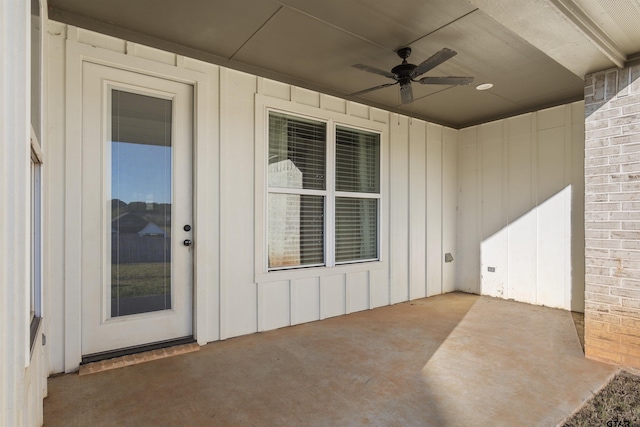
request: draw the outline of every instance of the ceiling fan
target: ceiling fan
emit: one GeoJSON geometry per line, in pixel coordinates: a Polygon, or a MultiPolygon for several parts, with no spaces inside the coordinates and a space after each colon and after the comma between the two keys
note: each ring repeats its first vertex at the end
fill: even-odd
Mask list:
{"type": "Polygon", "coordinates": [[[473,77],[456,77],[452,76],[444,77],[425,77],[415,80],[423,74],[455,56],[458,53],[448,48],[444,48],[429,58],[418,65],[408,63],[407,59],[411,53],[411,48],[405,47],[396,51],[399,57],[403,60],[401,64],[396,66],[389,72],[370,66],[362,64],[356,64],[352,66],[360,70],[380,75],[395,80],[393,83],[387,83],[350,94],[349,96],[358,96],[373,91],[394,85],[399,84],[402,104],[407,104],[413,102],[413,93],[411,85],[412,82],[423,84],[450,85],[468,85],[473,82],[473,77]]]}

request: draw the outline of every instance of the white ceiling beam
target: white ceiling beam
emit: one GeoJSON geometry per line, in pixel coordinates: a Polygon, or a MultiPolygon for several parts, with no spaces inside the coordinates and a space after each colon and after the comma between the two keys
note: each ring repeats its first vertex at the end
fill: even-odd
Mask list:
{"type": "Polygon", "coordinates": [[[623,67],[626,57],[620,50],[589,16],[585,13],[571,0],[468,0],[474,5],[508,29],[518,35],[577,76],[581,78],[590,73],[614,67],[623,67]]]}
{"type": "Polygon", "coordinates": [[[621,50],[597,24],[572,0],[550,0],[574,25],[577,29],[583,33],[588,40],[592,43],[617,66],[620,68],[624,67],[626,56],[621,50]]]}

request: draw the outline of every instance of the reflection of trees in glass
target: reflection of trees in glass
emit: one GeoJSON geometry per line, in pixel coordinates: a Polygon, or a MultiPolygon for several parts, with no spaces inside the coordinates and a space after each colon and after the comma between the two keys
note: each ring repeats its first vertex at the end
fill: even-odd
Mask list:
{"type": "Polygon", "coordinates": [[[112,220],[114,220],[121,216],[122,214],[127,212],[128,205],[124,202],[118,199],[112,199],[111,202],[111,216],[112,220]]]}

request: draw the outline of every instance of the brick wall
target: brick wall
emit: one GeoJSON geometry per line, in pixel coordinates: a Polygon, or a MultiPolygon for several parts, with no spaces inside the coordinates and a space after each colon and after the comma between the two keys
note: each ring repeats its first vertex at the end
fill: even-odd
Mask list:
{"type": "Polygon", "coordinates": [[[640,63],[620,70],[614,69],[587,75],[585,81],[585,253],[586,278],[585,301],[585,351],[587,357],[612,363],[640,367],[640,63]]]}

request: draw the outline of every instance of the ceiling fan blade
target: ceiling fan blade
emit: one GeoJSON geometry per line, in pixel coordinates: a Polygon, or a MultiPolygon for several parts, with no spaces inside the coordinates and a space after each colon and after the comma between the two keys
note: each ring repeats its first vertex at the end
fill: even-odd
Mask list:
{"type": "Polygon", "coordinates": [[[413,102],[413,93],[412,88],[410,83],[401,86],[400,91],[402,104],[407,104],[413,102]]]}
{"type": "Polygon", "coordinates": [[[395,83],[389,83],[377,86],[359,91],[348,95],[349,96],[357,96],[361,95],[380,89],[398,84],[398,82],[393,82],[395,83]]]}
{"type": "Polygon", "coordinates": [[[379,69],[375,67],[362,64],[355,64],[351,67],[364,71],[384,76],[390,78],[395,79],[396,77],[393,73],[379,69]]]}
{"type": "Polygon", "coordinates": [[[420,64],[414,69],[412,73],[412,77],[414,78],[432,69],[453,57],[458,53],[448,48],[444,48],[420,64]]]}
{"type": "Polygon", "coordinates": [[[450,76],[446,77],[425,77],[417,81],[422,84],[448,85],[468,85],[472,83],[474,79],[473,77],[457,77],[450,76]]]}

